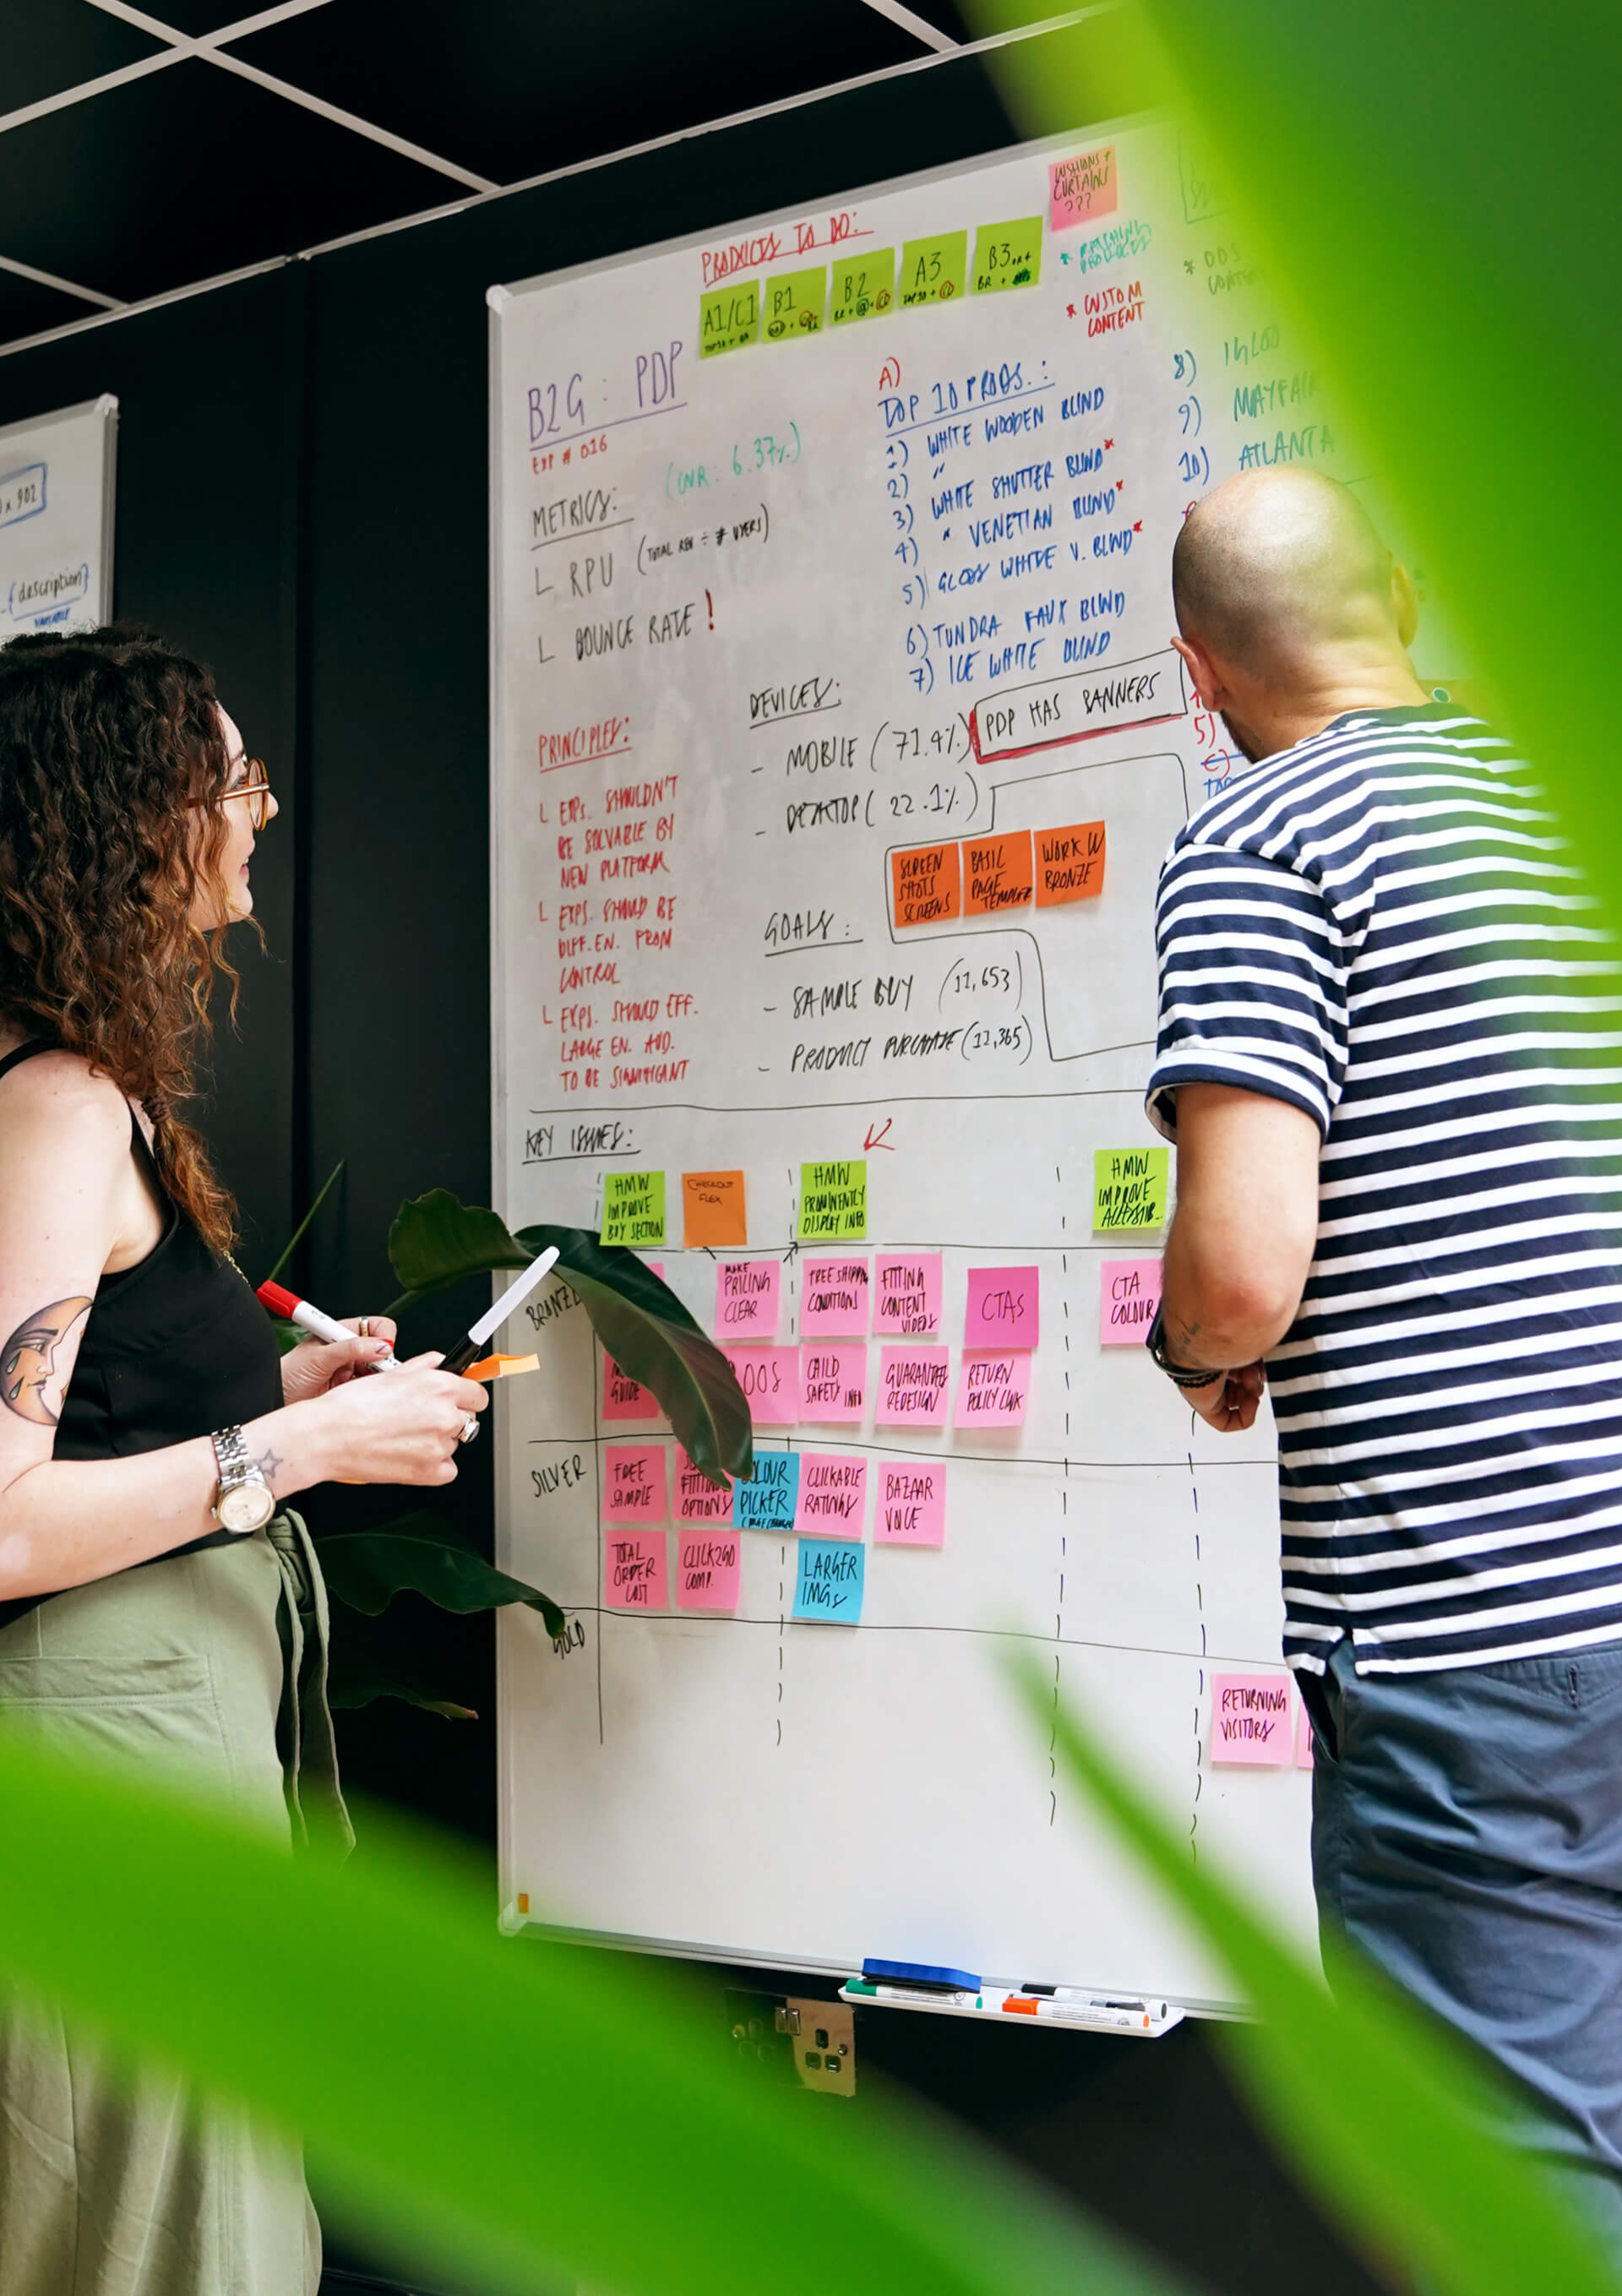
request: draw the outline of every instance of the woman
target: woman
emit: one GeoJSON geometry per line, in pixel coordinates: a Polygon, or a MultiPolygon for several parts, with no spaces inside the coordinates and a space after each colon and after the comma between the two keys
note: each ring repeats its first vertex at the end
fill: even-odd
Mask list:
{"type": "MultiPolygon", "coordinates": [[[[273,1327],[229,1256],[233,1208],[184,1107],[210,982],[226,927],[250,914],[250,857],[277,807],[204,668],[156,639],[111,628],[86,637],[22,637],[0,652],[0,1726],[199,1785],[280,1838],[348,1843],[325,1705],[325,1607],[318,1563],[289,1496],[321,1480],[442,1485],[487,1394],[423,1359],[389,1377],[355,1377],[388,1352],[393,1326],[378,1318],[342,1346],[307,1342],[280,1357],[273,1327]]],[[[50,2013],[0,2021],[0,2288],[6,2296],[316,2296],[320,2246],[297,2154],[234,2113],[198,2111],[172,2078],[114,2080],[92,2046],[50,2013]]]]}

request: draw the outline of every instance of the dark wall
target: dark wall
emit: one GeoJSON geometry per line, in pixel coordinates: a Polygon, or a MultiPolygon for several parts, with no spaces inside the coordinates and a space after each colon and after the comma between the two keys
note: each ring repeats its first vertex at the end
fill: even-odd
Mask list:
{"type": "MultiPolygon", "coordinates": [[[[157,626],[211,661],[251,751],[266,757],[283,810],[254,865],[267,955],[242,939],[242,1034],[219,1036],[210,1134],[245,1213],[244,1267],[258,1280],[333,1166],[346,1167],[297,1265],[311,1295],[340,1314],[381,1307],[391,1293],[385,1234],[400,1200],[437,1185],[488,1201],[487,287],[963,159],[1015,140],[979,64],[968,60],[641,157],[0,360],[0,423],[112,390],[120,398],[116,610],[157,626]]],[[[1196,2028],[1147,2046],[873,2015],[862,2029],[863,2062],[934,2100],[1224,2289],[1285,2267],[1331,2296],[1366,2287],[1258,2147],[1196,2028]]],[[[412,1663],[484,1718],[459,1725],[389,1701],[340,1718],[349,1782],[494,1843],[494,1639],[488,1620],[454,1621],[406,1599],[389,1617],[412,1663]]],[[[447,1505],[486,1546],[490,1537],[490,1446],[471,1449],[447,1505]]],[[[1135,107],[1107,18],[1096,29],[1092,119],[1135,107]]],[[[316,1530],[398,1511],[391,1495],[324,1489],[309,1497],[316,1530]]],[[[452,1294],[408,1320],[407,1341],[442,1342],[465,1303],[452,1294]]],[[[712,1973],[719,2044],[725,1975],[712,1973]]]]}

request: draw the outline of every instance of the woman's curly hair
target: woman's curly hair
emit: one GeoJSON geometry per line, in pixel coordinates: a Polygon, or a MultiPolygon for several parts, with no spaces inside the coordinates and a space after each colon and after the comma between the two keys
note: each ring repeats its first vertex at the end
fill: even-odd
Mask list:
{"type": "Polygon", "coordinates": [[[0,649],[0,1010],[20,1025],[84,1056],[152,1118],[159,1171],[169,1193],[215,1250],[225,1252],[234,1237],[234,1202],[213,1170],[201,1136],[177,1111],[195,1094],[194,1062],[215,972],[229,979],[233,1013],[238,978],[218,947],[227,910],[218,871],[228,828],[221,800],[230,770],[212,675],[187,655],[151,634],[114,624],[83,635],[22,635],[0,649]],[[204,931],[190,921],[198,890],[217,886],[222,925],[204,931]]]}

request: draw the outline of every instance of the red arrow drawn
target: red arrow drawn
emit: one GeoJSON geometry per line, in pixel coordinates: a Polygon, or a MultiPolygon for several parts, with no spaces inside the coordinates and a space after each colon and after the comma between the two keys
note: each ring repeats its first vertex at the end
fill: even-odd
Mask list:
{"type": "Polygon", "coordinates": [[[1133,530],[1135,532],[1142,532],[1142,521],[1135,521],[1133,530]]]}
{"type": "Polygon", "coordinates": [[[1106,451],[1112,450],[1114,444],[1113,439],[1106,439],[1104,445],[1106,451]]]}
{"type": "Polygon", "coordinates": [[[1125,490],[1124,486],[1124,481],[1118,477],[1113,482],[1118,493],[1125,490]]]}
{"type": "Polygon", "coordinates": [[[864,1144],[864,1151],[870,1151],[883,1146],[890,1152],[894,1152],[894,1144],[887,1142],[883,1136],[890,1130],[893,1119],[887,1116],[880,1132],[875,1134],[870,1122],[864,1144]]]}

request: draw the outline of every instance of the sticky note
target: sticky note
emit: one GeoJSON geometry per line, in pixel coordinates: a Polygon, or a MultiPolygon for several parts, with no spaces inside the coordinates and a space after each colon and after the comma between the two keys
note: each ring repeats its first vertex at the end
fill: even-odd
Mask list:
{"type": "Polygon", "coordinates": [[[946,1347],[897,1347],[882,1349],[877,1419],[880,1424],[940,1425],[945,1422],[948,1396],[949,1360],[946,1347]]]}
{"type": "Polygon", "coordinates": [[[1032,835],[1028,831],[1018,831],[984,839],[964,840],[962,844],[963,878],[963,914],[966,916],[991,914],[1031,905],[1033,889],[1032,835]]]}
{"type": "Polygon", "coordinates": [[[604,1590],[607,1607],[620,1610],[662,1611],[668,1607],[667,1535],[663,1530],[615,1530],[604,1538],[604,1590]]]}
{"type": "Polygon", "coordinates": [[[675,1488],[672,1513],[679,1523],[731,1523],[733,1499],[730,1482],[715,1483],[697,1467],[678,1444],[676,1457],[675,1488]]]}
{"type": "Polygon", "coordinates": [[[971,1347],[1036,1348],[1039,1334],[1039,1271],[1036,1266],[972,1267],[969,1271],[964,1344],[971,1347]]]}
{"type": "Polygon", "coordinates": [[[676,1536],[676,1605],[677,1609],[730,1612],[738,1607],[741,1589],[741,1538],[735,1529],[684,1529],[676,1536]]]}
{"type": "Polygon", "coordinates": [[[1050,227],[1057,232],[1118,209],[1118,190],[1115,147],[1103,146],[1077,156],[1050,162],[1050,227]]]}
{"type": "Polygon", "coordinates": [[[1294,1752],[1296,1767],[1308,1770],[1314,1769],[1315,1761],[1310,1718],[1304,1702],[1300,1701],[1298,1694],[1294,1752]]]}
{"type": "Polygon", "coordinates": [[[799,1327],[803,1338],[864,1336],[869,1329],[871,1282],[868,1260],[864,1258],[804,1259],[799,1327]]]}
{"type": "Polygon", "coordinates": [[[516,1355],[496,1353],[471,1364],[462,1374],[466,1378],[485,1382],[523,1375],[539,1369],[539,1359],[537,1354],[516,1355]]]}
{"type": "Polygon", "coordinates": [[[864,1238],[867,1226],[867,1166],[864,1160],[802,1163],[800,1200],[798,1234],[800,1241],[833,1241],[864,1238]]]}
{"type": "Polygon", "coordinates": [[[1036,284],[1040,277],[1043,219],[1039,215],[999,224],[982,226],[977,228],[974,268],[974,292],[980,294],[1036,284]]]}
{"type": "Polygon", "coordinates": [[[894,308],[895,250],[893,245],[865,255],[842,258],[832,265],[830,319],[833,326],[885,314],[894,308]]]}
{"type": "Polygon", "coordinates": [[[864,1591],[865,1549],[862,1545],[804,1538],[799,1540],[792,1619],[855,1625],[860,1619],[864,1591]]]}
{"type": "Polygon", "coordinates": [[[602,1521],[611,1522],[641,1521],[663,1522],[668,1512],[666,1456],[663,1445],[606,1446],[603,1452],[602,1521]]]}
{"type": "Polygon", "coordinates": [[[942,1256],[938,1251],[880,1256],[875,1269],[874,1331],[895,1336],[936,1331],[939,1327],[943,1291],[942,1256]]]}
{"type": "Polygon", "coordinates": [[[609,1357],[605,1357],[603,1395],[602,1415],[604,1421],[633,1421],[656,1419],[661,1415],[657,1401],[651,1392],[627,1374],[609,1357]]]}
{"type": "Polygon", "coordinates": [[[880,1544],[940,1546],[944,1539],[946,1467],[943,1461],[923,1464],[913,1462],[881,1466],[873,1538],[880,1544]]]}
{"type": "Polygon", "coordinates": [[[1152,1229],[1164,1224],[1167,1193],[1169,1150],[1162,1147],[1094,1151],[1094,1199],[1093,1225],[1095,1230],[1152,1229]]]}
{"type": "Polygon", "coordinates": [[[715,1329],[717,1338],[728,1341],[750,1338],[774,1341],[778,1322],[782,1270],[777,1260],[721,1261],[717,1267],[715,1329]]]}
{"type": "Polygon", "coordinates": [[[862,1456],[807,1452],[802,1454],[798,1520],[801,1529],[836,1538],[860,1539],[863,1535],[865,1508],[867,1463],[862,1456]]]}
{"type": "Polygon", "coordinates": [[[631,1246],[662,1245],[666,1240],[665,1212],[665,1174],[661,1171],[619,1170],[604,1174],[602,1242],[631,1246]]]}
{"type": "Polygon", "coordinates": [[[799,1376],[798,1351],[793,1346],[774,1347],[726,1347],[722,1349],[733,1366],[756,1424],[791,1425],[797,1423],[799,1376]]]}
{"type": "Polygon", "coordinates": [[[897,930],[954,919],[961,914],[962,905],[960,850],[955,842],[892,853],[890,857],[894,919],[897,930]]]}
{"type": "Polygon", "coordinates": [[[683,1174],[684,1242],[685,1248],[731,1249],[748,1246],[744,1177],[741,1170],[683,1174]]]}
{"type": "Polygon", "coordinates": [[[950,299],[964,293],[967,266],[967,230],[905,242],[901,257],[900,300],[903,308],[950,299]]]}
{"type": "Polygon", "coordinates": [[[966,1349],[963,1355],[954,1424],[959,1428],[976,1427],[995,1429],[1017,1427],[1023,1423],[1032,1372],[1032,1357],[1028,1352],[966,1349]]]}
{"type": "Polygon", "coordinates": [[[756,1452],[750,1478],[737,1480],[733,1485],[733,1526],[739,1529],[791,1530],[796,1523],[800,1465],[799,1454],[782,1452],[756,1452]]]}
{"type": "Polygon", "coordinates": [[[706,358],[756,342],[759,333],[761,309],[758,282],[739,280],[700,297],[700,357],[706,358]]]}
{"type": "Polygon", "coordinates": [[[1106,824],[1096,822],[1035,832],[1035,902],[1037,908],[1061,905],[1097,896],[1103,890],[1106,854],[1106,824]]]}
{"type": "Polygon", "coordinates": [[[1289,1766],[1292,1752],[1291,1690],[1287,1676],[1277,1673],[1213,1674],[1212,1683],[1211,1758],[1214,1763],[1251,1766],[1289,1766]]]}
{"type": "Polygon", "coordinates": [[[1159,1257],[1120,1260],[1104,1260],[1101,1267],[1100,1337],[1102,1345],[1143,1345],[1160,1299],[1163,1267],[1159,1257]]]}
{"type": "Polygon", "coordinates": [[[774,341],[800,338],[821,331],[824,322],[827,291],[826,269],[819,266],[767,277],[763,303],[765,339],[774,341]]]}
{"type": "Polygon", "coordinates": [[[866,1343],[821,1342],[802,1346],[799,1351],[800,1390],[799,1416],[802,1423],[860,1421],[865,1413],[866,1343]]]}

